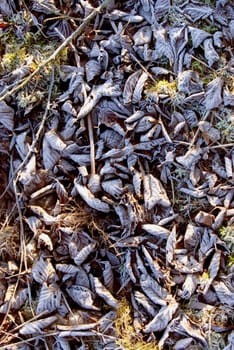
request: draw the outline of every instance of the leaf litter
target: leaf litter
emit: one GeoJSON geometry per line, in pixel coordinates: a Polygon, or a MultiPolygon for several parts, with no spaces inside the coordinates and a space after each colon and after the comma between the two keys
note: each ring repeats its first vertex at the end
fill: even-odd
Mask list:
{"type": "Polygon", "coordinates": [[[25,2],[2,0],[0,6],[1,63],[0,68],[0,172],[2,180],[0,186],[0,349],[48,349],[175,349],[231,349],[233,345],[233,314],[234,180],[233,60],[232,46],[233,40],[234,8],[230,1],[122,1],[71,1],[32,1],[26,6],[25,2]]]}

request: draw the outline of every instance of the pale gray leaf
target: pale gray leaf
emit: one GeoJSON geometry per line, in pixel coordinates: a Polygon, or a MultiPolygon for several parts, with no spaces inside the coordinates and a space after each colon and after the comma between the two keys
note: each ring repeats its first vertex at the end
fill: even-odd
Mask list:
{"type": "Polygon", "coordinates": [[[54,0],[43,0],[37,1],[34,0],[32,6],[33,11],[41,12],[47,14],[59,14],[59,10],[57,8],[54,0]]]}
{"type": "Polygon", "coordinates": [[[4,127],[10,131],[13,131],[14,127],[14,113],[15,115],[14,109],[9,106],[3,101],[1,101],[0,104],[0,122],[4,127]]]}
{"type": "Polygon", "coordinates": [[[162,29],[159,29],[155,32],[156,42],[154,54],[154,59],[161,58],[162,56],[166,56],[169,60],[171,65],[172,63],[173,65],[175,58],[174,60],[174,55],[172,47],[167,37],[167,33],[165,29],[164,28],[160,28],[162,29]]]}
{"type": "Polygon", "coordinates": [[[229,305],[231,307],[233,307],[234,305],[234,291],[229,288],[228,287],[223,281],[216,281],[212,284],[219,299],[221,303],[229,305]]]}
{"type": "Polygon", "coordinates": [[[212,124],[206,121],[200,121],[198,124],[199,128],[201,131],[204,138],[206,142],[215,142],[219,140],[221,138],[220,131],[212,126],[212,124]]]}
{"type": "Polygon", "coordinates": [[[123,191],[123,184],[121,179],[119,178],[115,179],[113,179],[105,181],[102,182],[101,185],[105,192],[111,195],[116,198],[118,198],[122,195],[123,191]]]}
{"type": "Polygon", "coordinates": [[[69,341],[64,338],[63,338],[58,335],[59,336],[55,336],[55,343],[53,345],[53,350],[71,350],[71,348],[69,342],[69,341]]]}
{"type": "Polygon", "coordinates": [[[133,92],[132,101],[134,103],[138,103],[141,99],[142,94],[144,86],[145,83],[148,78],[148,74],[145,72],[143,72],[139,78],[133,92]]]}
{"type": "Polygon", "coordinates": [[[107,304],[115,309],[116,309],[119,307],[119,303],[118,303],[117,299],[115,299],[109,291],[100,281],[97,277],[95,277],[93,278],[94,286],[95,290],[98,296],[102,298],[107,304]]]}
{"type": "Polygon", "coordinates": [[[86,74],[87,82],[89,82],[95,78],[96,76],[100,75],[101,71],[101,67],[100,63],[93,59],[87,62],[85,66],[85,70],[86,74]]]}
{"type": "Polygon", "coordinates": [[[192,94],[200,92],[202,89],[202,82],[200,81],[198,73],[194,71],[190,70],[186,70],[178,74],[178,90],[179,92],[183,92],[189,95],[192,94]]]}
{"type": "Polygon", "coordinates": [[[99,211],[107,213],[108,212],[110,212],[110,206],[106,203],[102,201],[98,198],[96,198],[88,188],[75,182],[75,188],[83,200],[92,208],[99,211]]]}
{"type": "Polygon", "coordinates": [[[213,80],[207,85],[205,101],[204,101],[206,109],[209,110],[211,110],[219,106],[222,102],[222,93],[223,79],[219,77],[217,77],[217,78],[213,80]]]}
{"type": "Polygon", "coordinates": [[[61,301],[62,294],[60,289],[59,289],[58,285],[54,284],[51,284],[47,285],[47,283],[43,283],[42,287],[41,288],[38,302],[36,312],[36,314],[39,314],[45,311],[51,312],[56,310],[59,306],[61,301]]]}
{"type": "Polygon", "coordinates": [[[167,240],[166,245],[166,260],[167,264],[171,264],[173,262],[175,250],[176,244],[176,226],[174,225],[172,230],[167,240]]]}
{"type": "Polygon", "coordinates": [[[202,333],[198,325],[196,325],[193,323],[183,314],[179,323],[173,327],[175,331],[183,335],[185,331],[189,336],[194,338],[201,342],[205,349],[208,349],[208,345],[206,340],[202,334],[202,333]]]}
{"type": "Polygon", "coordinates": [[[152,36],[152,30],[150,26],[142,26],[133,36],[134,44],[136,45],[140,45],[149,44],[151,40],[152,36]]]}
{"type": "Polygon", "coordinates": [[[195,226],[192,224],[188,224],[184,235],[184,247],[189,250],[193,250],[197,245],[200,240],[200,237],[201,235],[199,227],[195,226]]]}
{"type": "Polygon", "coordinates": [[[53,266],[48,258],[44,258],[41,256],[34,264],[32,268],[32,275],[35,281],[41,284],[51,279],[56,277],[55,271],[53,266]]]}
{"type": "Polygon", "coordinates": [[[57,317],[55,316],[51,316],[40,320],[30,322],[23,325],[22,327],[19,331],[20,334],[25,335],[43,334],[43,329],[49,326],[57,320],[57,317]]]}
{"type": "Polygon", "coordinates": [[[71,264],[56,264],[56,268],[57,270],[62,272],[66,274],[70,274],[74,276],[79,270],[79,268],[78,267],[71,264]]]}
{"type": "Polygon", "coordinates": [[[213,11],[211,7],[199,5],[200,6],[194,5],[187,5],[184,10],[184,12],[188,15],[189,15],[193,22],[195,22],[199,20],[200,19],[204,19],[208,17],[212,14],[213,11]]]}
{"type": "Polygon", "coordinates": [[[61,153],[52,148],[48,142],[47,138],[45,137],[43,138],[42,151],[42,155],[44,168],[48,170],[53,168],[56,163],[57,163],[61,156],[61,153]]]}
{"type": "Polygon", "coordinates": [[[140,76],[141,76],[142,72],[142,70],[137,70],[128,77],[124,86],[123,97],[124,104],[127,104],[131,102],[132,101],[132,97],[136,86],[140,76]]]}
{"type": "Polygon", "coordinates": [[[154,316],[156,311],[155,308],[147,297],[142,293],[138,291],[135,291],[134,294],[135,300],[136,300],[138,304],[142,305],[143,307],[147,312],[150,316],[154,316]]]}
{"type": "Polygon", "coordinates": [[[140,279],[140,283],[142,290],[156,305],[166,305],[167,292],[165,288],[161,287],[158,282],[147,274],[141,274],[140,279]]]}
{"type": "Polygon", "coordinates": [[[137,132],[147,132],[156,122],[155,118],[151,116],[144,116],[139,120],[137,124],[134,128],[134,131],[137,132]]]}
{"type": "Polygon", "coordinates": [[[186,338],[178,340],[175,345],[173,349],[174,350],[180,350],[189,349],[188,346],[190,346],[193,342],[193,338],[188,337],[190,338],[186,338]]]}
{"type": "Polygon", "coordinates": [[[174,314],[178,308],[179,304],[173,299],[171,299],[169,305],[161,308],[161,309],[156,315],[151,322],[149,322],[146,326],[143,331],[146,333],[157,332],[164,330],[167,326],[168,324],[171,320],[174,314]]]}
{"type": "Polygon", "coordinates": [[[191,148],[193,149],[189,149],[183,156],[176,157],[176,161],[184,166],[185,169],[191,169],[192,165],[196,163],[201,157],[201,150],[198,148],[191,148]]]}
{"type": "Polygon", "coordinates": [[[189,27],[189,31],[191,35],[193,46],[194,48],[198,48],[204,40],[212,36],[211,35],[211,34],[201,29],[194,27],[189,27]]]}
{"type": "Polygon", "coordinates": [[[213,46],[213,42],[211,38],[207,38],[209,39],[204,40],[204,48],[205,58],[207,59],[208,63],[209,66],[211,67],[215,62],[219,61],[219,56],[215,50],[213,46]]]}
{"type": "Polygon", "coordinates": [[[95,243],[91,243],[81,249],[76,256],[73,257],[73,259],[76,265],[81,265],[88,257],[92,252],[94,252],[96,245],[95,243]]]}
{"type": "Polygon", "coordinates": [[[159,280],[164,278],[164,277],[163,273],[162,273],[159,265],[156,260],[154,260],[147,249],[143,246],[142,245],[142,250],[144,254],[149,267],[152,272],[153,275],[156,280],[159,280]]]}
{"type": "Polygon", "coordinates": [[[198,282],[198,278],[193,274],[187,274],[186,279],[185,277],[185,282],[183,283],[181,292],[179,292],[180,297],[183,299],[189,300],[194,292],[195,292],[198,282]]]}
{"type": "Polygon", "coordinates": [[[141,226],[143,230],[144,230],[148,233],[158,238],[159,239],[167,239],[170,234],[170,231],[167,229],[159,225],[153,224],[144,224],[141,226]]]}
{"type": "Polygon", "coordinates": [[[151,174],[150,174],[143,176],[144,197],[145,209],[150,210],[157,204],[161,205],[165,207],[170,207],[170,202],[166,192],[160,181],[151,174]]]}
{"type": "Polygon", "coordinates": [[[75,285],[73,285],[65,289],[67,292],[74,302],[75,302],[80,306],[85,309],[94,310],[98,310],[98,309],[95,305],[94,307],[93,295],[91,291],[87,288],[83,286],[75,285]]]}

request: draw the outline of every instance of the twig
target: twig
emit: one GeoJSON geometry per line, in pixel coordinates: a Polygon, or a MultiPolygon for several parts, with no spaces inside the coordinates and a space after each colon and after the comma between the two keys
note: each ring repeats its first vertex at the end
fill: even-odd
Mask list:
{"type": "Polygon", "coordinates": [[[38,66],[33,73],[32,73],[21,83],[12,89],[3,94],[0,94],[0,101],[2,101],[7,97],[8,97],[18,91],[22,88],[29,82],[30,82],[33,77],[39,73],[41,69],[42,69],[49,63],[55,59],[63,49],[69,45],[75,38],[81,34],[86,27],[87,25],[96,15],[98,13],[107,6],[113,0],[105,0],[100,6],[95,9],[86,17],[78,28],[68,37],[65,40],[54,52],[53,54],[40,64],[38,66]]]}
{"type": "Polygon", "coordinates": [[[90,153],[91,171],[91,175],[95,175],[96,172],[95,167],[95,151],[94,140],[93,131],[91,115],[89,113],[87,118],[88,122],[88,130],[90,146],[90,153]]]}

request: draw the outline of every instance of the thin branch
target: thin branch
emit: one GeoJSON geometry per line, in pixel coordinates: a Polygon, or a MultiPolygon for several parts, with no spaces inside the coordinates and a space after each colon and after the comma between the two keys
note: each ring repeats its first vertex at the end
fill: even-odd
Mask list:
{"type": "Polygon", "coordinates": [[[44,68],[47,64],[56,59],[56,58],[64,48],[65,48],[78,36],[84,31],[88,23],[103,9],[108,6],[108,4],[113,0],[105,0],[100,6],[95,9],[86,17],[78,28],[68,37],[65,40],[54,52],[53,54],[40,64],[38,66],[33,73],[32,73],[22,82],[18,85],[12,89],[3,94],[0,94],[0,101],[2,101],[6,98],[10,96],[21,89],[28,83],[32,80],[32,78],[40,72],[40,70],[44,68]]]}
{"type": "Polygon", "coordinates": [[[88,130],[90,146],[90,153],[91,171],[91,175],[95,175],[96,171],[95,166],[95,149],[94,140],[93,129],[91,116],[89,113],[87,118],[88,122],[88,130]]]}

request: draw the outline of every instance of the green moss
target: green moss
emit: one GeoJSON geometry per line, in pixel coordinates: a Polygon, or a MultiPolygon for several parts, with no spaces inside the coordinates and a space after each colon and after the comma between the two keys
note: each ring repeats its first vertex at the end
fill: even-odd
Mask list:
{"type": "Polygon", "coordinates": [[[221,141],[222,143],[227,142],[234,142],[234,121],[231,121],[226,118],[222,119],[215,125],[216,128],[220,130],[221,137],[221,141]]]}
{"type": "Polygon", "coordinates": [[[234,225],[230,225],[232,226],[222,226],[219,231],[219,233],[223,241],[225,241],[225,242],[230,250],[231,251],[233,251],[234,247],[234,225]]]}
{"type": "Polygon", "coordinates": [[[174,80],[171,82],[168,81],[164,79],[160,80],[156,83],[150,86],[146,89],[146,93],[149,92],[154,92],[158,94],[163,94],[171,96],[175,96],[175,95],[177,91],[177,84],[175,80],[174,80]]]}
{"type": "Polygon", "coordinates": [[[120,301],[120,305],[117,313],[117,317],[115,321],[115,329],[117,337],[116,344],[120,346],[124,350],[157,350],[158,348],[155,342],[147,342],[142,339],[142,335],[136,333],[133,324],[133,320],[130,306],[126,298],[124,298],[120,301]]]}
{"type": "Polygon", "coordinates": [[[218,29],[218,28],[212,25],[204,25],[200,28],[203,30],[211,34],[214,34],[218,29]]]}

